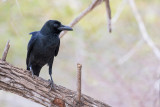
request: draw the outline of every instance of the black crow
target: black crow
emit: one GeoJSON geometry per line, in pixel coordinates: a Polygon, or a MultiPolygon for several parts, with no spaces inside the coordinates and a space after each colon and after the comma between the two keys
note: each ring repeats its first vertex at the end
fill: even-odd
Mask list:
{"type": "Polygon", "coordinates": [[[63,25],[58,21],[56,20],[50,20],[46,22],[40,31],[31,32],[30,34],[32,35],[32,36],[28,44],[27,51],[27,56],[26,60],[27,70],[30,70],[32,74],[32,78],[33,76],[34,75],[39,76],[40,71],[42,67],[46,64],[48,64],[49,68],[50,82],[51,88],[55,89],[54,83],[52,77],[52,66],[54,59],[55,56],[57,56],[59,49],[60,45],[60,41],[59,34],[64,30],[72,31],[73,29],[71,27],[63,25]]]}

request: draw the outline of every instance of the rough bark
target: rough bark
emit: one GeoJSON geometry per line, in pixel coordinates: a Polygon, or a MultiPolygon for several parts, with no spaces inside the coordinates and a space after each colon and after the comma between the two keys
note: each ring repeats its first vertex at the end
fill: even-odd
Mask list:
{"type": "MultiPolygon", "coordinates": [[[[50,88],[48,88],[49,82],[39,77],[32,78],[31,73],[30,75],[29,71],[19,68],[15,67],[4,61],[0,60],[0,89],[14,93],[26,98],[43,105],[49,107],[47,106],[55,107],[53,106],[64,107],[77,107],[76,92],[65,88],[61,86],[57,85],[56,86],[56,91],[50,91],[50,88]]],[[[88,96],[84,95],[82,95],[81,100],[81,107],[109,107],[108,105],[94,99],[88,96]]]]}

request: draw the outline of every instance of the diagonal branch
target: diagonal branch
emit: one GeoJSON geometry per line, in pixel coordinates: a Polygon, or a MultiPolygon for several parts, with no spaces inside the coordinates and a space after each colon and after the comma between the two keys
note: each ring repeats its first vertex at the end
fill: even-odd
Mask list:
{"type": "Polygon", "coordinates": [[[130,50],[129,51],[128,53],[123,56],[118,60],[118,64],[123,64],[124,63],[132,57],[138,50],[142,45],[144,42],[144,40],[142,39],[138,41],[134,47],[130,50]]]}
{"type": "MultiPolygon", "coordinates": [[[[78,15],[69,25],[71,27],[72,27],[76,24],[85,16],[90,12],[98,5],[104,1],[102,0],[94,0],[91,5],[90,4],[88,8],[87,8],[78,15]]],[[[67,32],[68,31],[64,31],[60,34],[60,38],[62,38],[67,32]]]]}
{"type": "Polygon", "coordinates": [[[123,0],[121,4],[118,6],[115,14],[113,18],[112,19],[112,24],[115,24],[118,19],[123,11],[126,4],[126,1],[128,0],[123,0]]]}

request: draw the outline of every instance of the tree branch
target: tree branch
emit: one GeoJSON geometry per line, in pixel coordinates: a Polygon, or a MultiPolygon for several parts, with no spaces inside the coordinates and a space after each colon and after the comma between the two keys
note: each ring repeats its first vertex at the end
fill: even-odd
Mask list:
{"type": "MultiPolygon", "coordinates": [[[[76,93],[75,91],[72,91],[61,86],[57,85],[56,86],[56,91],[49,91],[50,89],[48,88],[49,82],[39,77],[32,78],[31,73],[30,75],[29,71],[19,68],[15,67],[4,61],[0,60],[0,88],[3,90],[11,92],[19,95],[23,97],[31,100],[38,103],[48,107],[51,106],[51,107],[55,106],[64,107],[76,107],[77,105],[77,101],[75,97],[76,93]]],[[[85,95],[82,95],[81,98],[81,103],[82,107],[93,107],[91,106],[98,107],[109,107],[108,105],[94,99],[85,95]]]]}
{"type": "Polygon", "coordinates": [[[112,31],[111,24],[111,15],[110,2],[109,0],[105,0],[106,10],[107,14],[108,26],[108,30],[111,34],[112,31]]]}
{"type": "Polygon", "coordinates": [[[132,57],[138,50],[142,45],[144,42],[144,40],[142,39],[138,41],[133,48],[128,51],[130,52],[126,52],[128,53],[123,56],[118,60],[118,64],[123,64],[124,63],[132,57]]]}
{"type": "Polygon", "coordinates": [[[111,21],[112,21],[112,25],[115,24],[123,11],[126,4],[126,1],[128,0],[123,0],[121,4],[118,6],[115,14],[111,21]]]}
{"type": "Polygon", "coordinates": [[[135,0],[128,0],[130,4],[130,6],[134,15],[139,27],[141,33],[144,40],[153,51],[153,52],[157,58],[159,61],[160,59],[160,50],[159,50],[157,46],[156,48],[156,46],[148,33],[145,26],[143,21],[139,13],[135,3],[135,0]]]}
{"type": "MultiPolygon", "coordinates": [[[[76,24],[85,16],[90,12],[98,5],[104,1],[102,0],[94,0],[89,6],[88,8],[87,8],[78,15],[69,25],[71,27],[72,27],[76,24]]],[[[62,38],[67,32],[68,31],[64,31],[60,34],[60,38],[62,38]]]]}

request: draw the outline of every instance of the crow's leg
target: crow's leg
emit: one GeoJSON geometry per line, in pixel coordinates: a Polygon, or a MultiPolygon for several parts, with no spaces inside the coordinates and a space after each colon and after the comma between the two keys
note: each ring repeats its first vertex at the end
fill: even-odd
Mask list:
{"type": "Polygon", "coordinates": [[[52,75],[50,75],[49,86],[50,86],[50,90],[53,90],[51,89],[55,90],[56,89],[55,86],[53,79],[52,80],[52,75]]]}
{"type": "Polygon", "coordinates": [[[49,71],[50,79],[49,81],[50,83],[49,82],[50,90],[53,90],[51,89],[55,90],[55,86],[54,82],[52,78],[52,69],[53,59],[55,58],[51,59],[49,63],[48,62],[49,67],[49,71]]]}
{"type": "Polygon", "coordinates": [[[30,67],[30,71],[32,75],[33,79],[34,77],[34,75],[33,70],[31,65],[30,67]]]}
{"type": "Polygon", "coordinates": [[[52,66],[49,66],[49,72],[50,78],[49,83],[50,81],[49,86],[50,84],[50,90],[53,90],[51,89],[55,90],[55,86],[54,82],[52,78],[52,66]]]}

